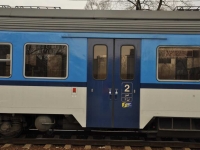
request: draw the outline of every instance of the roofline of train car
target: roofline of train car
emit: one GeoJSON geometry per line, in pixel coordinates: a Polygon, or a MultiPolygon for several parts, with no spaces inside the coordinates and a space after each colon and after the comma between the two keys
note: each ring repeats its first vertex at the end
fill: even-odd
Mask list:
{"type": "Polygon", "coordinates": [[[72,19],[109,19],[130,20],[200,20],[200,11],[144,11],[124,10],[80,10],[60,9],[37,9],[17,8],[0,8],[0,17],[13,17],[34,18],[59,18],[63,19],[67,18],[72,19]]]}

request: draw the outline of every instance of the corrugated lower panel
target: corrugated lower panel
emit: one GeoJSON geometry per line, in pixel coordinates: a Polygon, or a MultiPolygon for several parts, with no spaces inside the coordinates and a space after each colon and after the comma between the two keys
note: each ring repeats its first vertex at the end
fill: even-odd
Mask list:
{"type": "Polygon", "coordinates": [[[101,32],[134,33],[188,33],[200,33],[200,21],[187,21],[189,20],[182,21],[170,20],[166,21],[162,20],[110,20],[83,19],[52,19],[46,18],[42,19],[36,18],[18,18],[4,17],[0,17],[0,30],[33,31],[58,31],[81,32],[101,32]]]}

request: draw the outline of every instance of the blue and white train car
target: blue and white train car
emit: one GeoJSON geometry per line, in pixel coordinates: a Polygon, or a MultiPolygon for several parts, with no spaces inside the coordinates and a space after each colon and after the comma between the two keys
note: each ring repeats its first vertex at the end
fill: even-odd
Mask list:
{"type": "MultiPolygon", "coordinates": [[[[79,128],[102,129],[125,129],[159,133],[183,131],[200,131],[200,85],[199,81],[200,77],[200,12],[128,11],[97,11],[75,10],[49,10],[5,8],[0,8],[0,133],[4,136],[14,136],[24,129],[34,128],[44,132],[50,129],[75,129],[79,128]]],[[[196,132],[196,137],[200,134],[196,132]]]]}

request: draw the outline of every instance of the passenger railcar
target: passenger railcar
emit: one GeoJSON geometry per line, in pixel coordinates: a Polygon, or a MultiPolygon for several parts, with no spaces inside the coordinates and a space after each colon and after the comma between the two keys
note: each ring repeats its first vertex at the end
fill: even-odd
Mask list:
{"type": "Polygon", "coordinates": [[[142,132],[156,133],[157,136],[173,136],[168,133],[186,131],[192,136],[199,136],[200,122],[200,85],[199,81],[200,77],[200,12],[128,11],[97,11],[75,10],[49,10],[5,8],[0,8],[0,132],[2,136],[14,136],[27,129],[37,129],[44,132],[53,129],[107,129],[134,130],[142,132]]]}

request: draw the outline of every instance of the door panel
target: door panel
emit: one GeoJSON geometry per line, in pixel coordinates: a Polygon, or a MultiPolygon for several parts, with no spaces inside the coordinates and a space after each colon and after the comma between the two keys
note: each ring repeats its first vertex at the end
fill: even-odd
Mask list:
{"type": "Polygon", "coordinates": [[[115,128],[139,128],[139,95],[140,75],[139,77],[140,69],[140,40],[126,39],[88,39],[88,75],[87,82],[88,80],[87,93],[87,127],[115,128]]]}
{"type": "Polygon", "coordinates": [[[114,82],[115,89],[118,89],[118,94],[116,95],[116,99],[114,103],[114,127],[117,128],[138,128],[139,126],[139,99],[140,91],[139,87],[140,83],[140,59],[139,61],[140,55],[140,40],[126,39],[116,39],[115,42],[115,59],[114,82]]]}
{"type": "Polygon", "coordinates": [[[87,91],[87,126],[90,127],[101,127],[110,128],[112,125],[112,99],[110,95],[109,94],[109,89],[112,88],[112,84],[113,56],[113,40],[111,39],[92,39],[88,40],[88,77],[87,82],[88,80],[87,91]],[[107,55],[105,56],[105,46],[107,55]],[[103,68],[106,67],[106,69],[103,68]],[[104,62],[107,61],[106,63],[104,62]],[[96,68],[94,67],[97,66],[96,68]]]}

